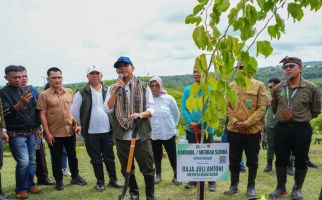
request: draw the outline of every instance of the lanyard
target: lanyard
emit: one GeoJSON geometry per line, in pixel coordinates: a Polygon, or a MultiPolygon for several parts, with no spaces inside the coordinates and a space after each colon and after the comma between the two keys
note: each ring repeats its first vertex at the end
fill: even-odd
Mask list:
{"type": "Polygon", "coordinates": [[[289,91],[288,87],[285,87],[287,98],[287,103],[289,108],[290,106],[291,101],[297,92],[298,92],[299,88],[298,86],[293,92],[291,96],[289,95],[289,91]]]}

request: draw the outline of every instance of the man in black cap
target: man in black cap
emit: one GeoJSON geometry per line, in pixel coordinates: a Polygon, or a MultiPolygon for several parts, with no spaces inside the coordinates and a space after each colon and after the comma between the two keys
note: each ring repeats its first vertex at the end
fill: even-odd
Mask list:
{"type": "MultiPolygon", "coordinates": [[[[151,127],[149,119],[155,111],[153,107],[154,103],[152,93],[149,87],[139,79],[133,75],[134,67],[132,61],[127,57],[120,57],[114,64],[116,71],[119,75],[119,79],[108,90],[106,100],[107,109],[111,114],[113,133],[114,133],[118,156],[121,163],[122,173],[125,177],[130,145],[130,141],[132,137],[134,123],[138,122],[138,128],[136,140],[136,144],[134,152],[134,156],[138,163],[140,170],[144,176],[145,183],[146,199],[149,200],[155,200],[154,191],[154,178],[155,170],[153,166],[153,157],[151,141],[151,127]]],[[[134,200],[139,199],[139,192],[134,173],[134,165],[133,165],[129,181],[130,195],[130,200],[134,200]]]]}
{"type": "Polygon", "coordinates": [[[275,129],[275,136],[274,140],[275,144],[277,186],[275,191],[269,195],[273,198],[280,197],[287,195],[286,189],[287,167],[291,151],[295,157],[295,176],[294,174],[295,183],[292,190],[291,199],[302,199],[301,189],[303,185],[306,176],[307,170],[308,153],[312,132],[312,128],[309,122],[311,119],[317,117],[321,111],[321,95],[317,86],[301,77],[302,67],[302,60],[296,57],[286,57],[280,61],[284,64],[282,68],[286,79],[272,89],[272,109],[275,114],[277,121],[275,129]]]}

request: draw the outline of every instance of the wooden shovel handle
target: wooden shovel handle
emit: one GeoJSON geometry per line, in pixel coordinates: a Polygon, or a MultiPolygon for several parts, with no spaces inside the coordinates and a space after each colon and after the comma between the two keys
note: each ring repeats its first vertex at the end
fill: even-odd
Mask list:
{"type": "Polygon", "coordinates": [[[135,146],[136,142],[136,138],[132,138],[131,141],[130,145],[130,149],[129,153],[127,166],[126,171],[126,173],[130,173],[132,168],[132,166],[134,155],[135,146]]]}

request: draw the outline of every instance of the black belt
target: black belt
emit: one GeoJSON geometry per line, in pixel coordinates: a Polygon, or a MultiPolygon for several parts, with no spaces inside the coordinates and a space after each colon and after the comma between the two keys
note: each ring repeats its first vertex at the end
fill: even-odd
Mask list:
{"type": "Polygon", "coordinates": [[[279,122],[277,123],[283,126],[292,127],[297,127],[308,124],[310,122],[279,122]]]}
{"type": "Polygon", "coordinates": [[[14,137],[18,136],[19,135],[29,136],[29,135],[33,133],[33,129],[29,129],[31,130],[16,131],[11,131],[13,130],[9,131],[8,130],[8,135],[14,137]]]}

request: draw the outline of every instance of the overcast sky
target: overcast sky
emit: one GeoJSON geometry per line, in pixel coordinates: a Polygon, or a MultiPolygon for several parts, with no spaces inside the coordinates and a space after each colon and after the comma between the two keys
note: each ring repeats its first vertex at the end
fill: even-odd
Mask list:
{"type": "MultiPolygon", "coordinates": [[[[129,56],[135,64],[135,75],[171,75],[191,73],[195,58],[199,53],[192,40],[192,34],[193,26],[184,24],[185,16],[191,13],[196,0],[122,0],[116,1],[90,0],[0,0],[0,66],[1,72],[0,85],[5,84],[4,69],[9,64],[25,65],[29,73],[30,84],[37,85],[43,85],[48,67],[56,66],[62,69],[65,83],[70,83],[86,81],[86,69],[93,65],[103,68],[104,79],[110,79],[118,77],[112,65],[119,56],[129,56]]],[[[286,34],[278,41],[273,42],[274,54],[268,59],[258,56],[259,66],[277,65],[279,60],[286,55],[301,57],[303,61],[311,61],[322,60],[322,14],[321,10],[319,13],[305,13],[305,18],[299,23],[293,24],[292,20],[287,23],[286,34]]]]}

